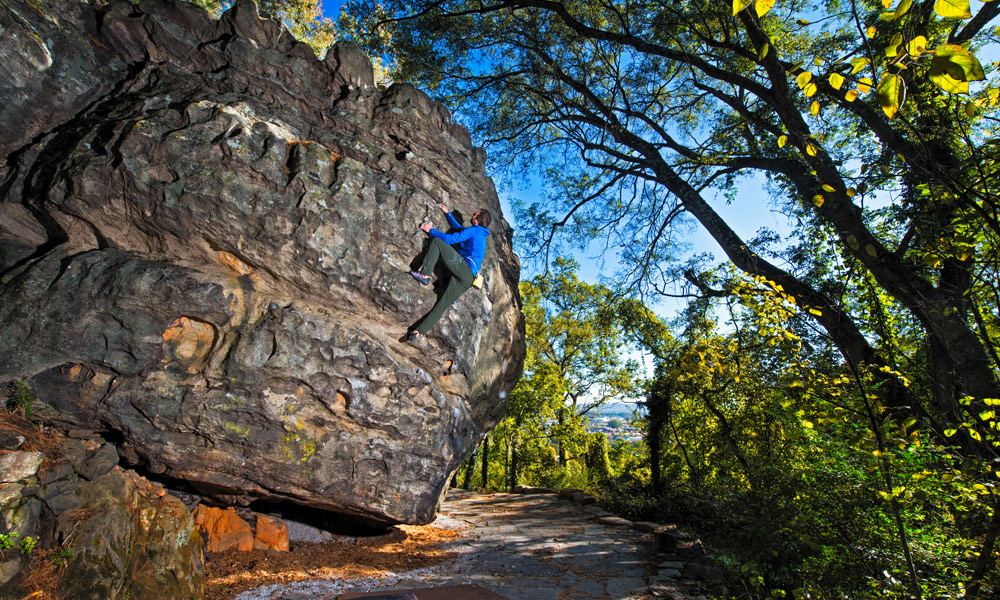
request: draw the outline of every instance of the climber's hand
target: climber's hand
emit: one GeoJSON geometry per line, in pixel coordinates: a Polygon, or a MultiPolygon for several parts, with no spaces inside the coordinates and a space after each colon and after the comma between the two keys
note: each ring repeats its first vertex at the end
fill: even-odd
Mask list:
{"type": "Polygon", "coordinates": [[[432,226],[428,223],[424,223],[420,225],[420,229],[421,229],[426,233],[430,233],[432,226]]]}
{"type": "Polygon", "coordinates": [[[447,208],[443,203],[439,203],[438,206],[444,213],[448,213],[449,212],[447,208]]]}

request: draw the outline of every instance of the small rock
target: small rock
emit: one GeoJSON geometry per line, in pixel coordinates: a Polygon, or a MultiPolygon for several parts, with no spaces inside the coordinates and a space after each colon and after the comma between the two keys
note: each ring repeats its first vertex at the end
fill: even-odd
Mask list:
{"type": "Polygon", "coordinates": [[[77,439],[86,440],[98,437],[98,433],[93,430],[83,429],[72,429],[66,432],[67,437],[77,439]]]}
{"type": "Polygon", "coordinates": [[[254,547],[254,538],[250,526],[231,508],[224,510],[214,507],[209,507],[202,504],[194,512],[195,521],[201,530],[205,532],[207,541],[207,551],[212,552],[220,552],[232,549],[243,551],[251,551],[254,547]]]}
{"type": "Polygon", "coordinates": [[[620,517],[614,516],[609,516],[607,517],[601,517],[595,520],[599,523],[608,526],[619,527],[632,527],[632,522],[626,519],[620,517]]]}
{"type": "Polygon", "coordinates": [[[0,449],[9,450],[16,450],[21,447],[25,440],[24,436],[7,433],[0,433],[0,449]]]}
{"type": "Polygon", "coordinates": [[[255,549],[269,549],[281,551],[289,551],[289,533],[288,526],[280,519],[264,515],[257,515],[255,543],[254,544],[255,549]]]}
{"type": "Polygon", "coordinates": [[[678,537],[676,527],[662,527],[654,531],[654,537],[657,548],[662,552],[672,553],[677,550],[678,542],[678,537]]]}
{"type": "Polygon", "coordinates": [[[59,480],[67,479],[73,476],[75,472],[72,464],[61,462],[59,463],[46,463],[52,465],[52,467],[41,471],[38,476],[39,482],[43,487],[59,480]]]}
{"type": "Polygon", "coordinates": [[[639,531],[648,532],[654,532],[660,525],[656,523],[645,521],[635,521],[632,526],[635,530],[639,531]]]}
{"type": "Polygon", "coordinates": [[[119,458],[117,452],[112,444],[105,443],[96,450],[88,453],[86,458],[82,464],[80,464],[77,470],[80,476],[89,481],[92,481],[110,472],[118,463],[119,458]]]}
{"type": "Polygon", "coordinates": [[[12,483],[36,475],[41,464],[44,459],[44,454],[37,452],[11,452],[0,455],[0,483],[12,483]]]}

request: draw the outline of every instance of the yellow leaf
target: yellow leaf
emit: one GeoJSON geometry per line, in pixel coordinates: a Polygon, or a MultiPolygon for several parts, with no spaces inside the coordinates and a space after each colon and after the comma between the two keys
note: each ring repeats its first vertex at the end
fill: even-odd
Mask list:
{"type": "Polygon", "coordinates": [[[804,86],[803,92],[806,97],[811,97],[819,90],[816,84],[812,82],[809,83],[804,86]]]}
{"type": "Polygon", "coordinates": [[[893,0],[881,0],[882,6],[887,9],[891,5],[892,1],[893,0]]]}
{"type": "Polygon", "coordinates": [[[820,106],[818,102],[819,101],[813,101],[811,105],[810,106],[810,113],[814,116],[818,116],[818,115],[820,111],[820,106]]]}
{"type": "Polygon", "coordinates": [[[815,195],[812,200],[812,203],[818,208],[822,206],[825,200],[823,195],[819,194],[815,195]]]}
{"type": "Polygon", "coordinates": [[[771,9],[775,3],[775,0],[756,0],[755,4],[755,8],[757,16],[761,17],[771,10],[771,9]]]}
{"type": "Polygon", "coordinates": [[[951,44],[946,44],[935,49],[928,77],[934,83],[946,91],[952,93],[968,93],[968,82],[981,80],[985,79],[985,73],[976,56],[962,46],[951,44]]]}
{"type": "Polygon", "coordinates": [[[809,83],[813,76],[811,72],[807,71],[803,71],[797,76],[796,80],[799,87],[803,89],[807,83],[809,83]]]}
{"type": "Polygon", "coordinates": [[[765,42],[758,55],[758,61],[762,61],[768,55],[770,44],[765,42]]]}
{"type": "Polygon", "coordinates": [[[817,316],[822,316],[823,312],[819,310],[814,308],[809,308],[808,311],[809,313],[814,315],[817,316]]]}
{"type": "Polygon", "coordinates": [[[927,40],[924,36],[917,36],[907,44],[907,52],[911,57],[916,57],[923,53],[926,50],[927,40]]]}
{"type": "Polygon", "coordinates": [[[814,144],[810,143],[806,145],[806,153],[810,156],[816,156],[818,152],[818,148],[814,144]]]}
{"type": "Polygon", "coordinates": [[[797,19],[796,23],[800,26],[807,26],[811,24],[811,22],[807,20],[803,19],[797,19]]]}
{"type": "Polygon", "coordinates": [[[845,99],[849,102],[853,102],[858,98],[859,94],[858,90],[849,90],[845,95],[845,99]]]}
{"type": "Polygon", "coordinates": [[[783,148],[787,141],[787,135],[782,135],[778,137],[777,143],[779,148],[783,148]]]}
{"type": "Polygon", "coordinates": [[[867,94],[871,90],[873,85],[873,81],[870,78],[866,77],[860,80],[858,84],[858,89],[861,94],[867,94]]]}
{"type": "Polygon", "coordinates": [[[935,12],[942,18],[949,18],[966,19],[971,18],[970,4],[969,0],[936,0],[934,7],[935,12]]]}
{"type": "Polygon", "coordinates": [[[857,195],[857,191],[854,187],[849,187],[845,192],[848,197],[854,197],[857,195]]]}
{"type": "Polygon", "coordinates": [[[912,0],[901,0],[894,13],[894,18],[898,19],[907,13],[910,8],[912,4],[912,0]]]}
{"type": "Polygon", "coordinates": [[[844,77],[837,73],[832,73],[829,77],[829,82],[832,87],[837,90],[840,90],[845,80],[844,77]]]}
{"type": "Polygon", "coordinates": [[[834,187],[828,184],[822,184],[822,189],[827,192],[831,193],[836,191],[834,187]]]}
{"type": "Polygon", "coordinates": [[[876,32],[876,28],[873,26],[869,26],[866,31],[865,33],[866,37],[870,39],[875,37],[876,32]]]}
{"type": "Polygon", "coordinates": [[[733,9],[733,16],[737,15],[741,11],[751,4],[752,0],[734,0],[732,5],[733,9]]]}
{"type": "Polygon", "coordinates": [[[850,64],[853,66],[851,73],[853,75],[859,72],[869,64],[869,59],[861,57],[850,60],[850,64]]]}
{"type": "Polygon", "coordinates": [[[865,249],[866,253],[873,257],[877,257],[877,251],[876,247],[872,244],[866,244],[865,249]]]}

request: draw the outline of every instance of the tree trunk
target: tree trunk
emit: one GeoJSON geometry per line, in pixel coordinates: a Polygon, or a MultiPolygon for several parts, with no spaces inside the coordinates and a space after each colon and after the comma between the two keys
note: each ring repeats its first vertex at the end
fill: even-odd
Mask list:
{"type": "Polygon", "coordinates": [[[472,489],[473,478],[475,473],[476,458],[475,451],[467,460],[465,466],[463,489],[470,490],[472,489]]]}
{"type": "Polygon", "coordinates": [[[483,438],[482,449],[481,476],[482,481],[481,486],[484,490],[488,489],[489,483],[488,470],[489,472],[489,437],[487,436],[483,438]]]}

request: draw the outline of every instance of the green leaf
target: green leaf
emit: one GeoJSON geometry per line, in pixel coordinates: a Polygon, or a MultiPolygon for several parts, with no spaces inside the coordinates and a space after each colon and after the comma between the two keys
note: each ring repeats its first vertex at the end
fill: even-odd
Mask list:
{"type": "Polygon", "coordinates": [[[894,13],[894,18],[898,19],[904,15],[908,12],[912,4],[912,0],[901,0],[894,13]]]}
{"type": "Polygon", "coordinates": [[[951,429],[946,429],[944,432],[945,437],[952,437],[957,433],[957,429],[949,428],[951,429]]]}
{"type": "Polygon", "coordinates": [[[936,0],[934,7],[935,13],[943,18],[967,19],[971,17],[970,5],[969,0],[936,0]]]}
{"type": "MultiPolygon", "coordinates": [[[[975,54],[956,44],[947,44],[937,47],[934,51],[934,57],[931,61],[931,81],[934,81],[934,76],[943,73],[957,81],[981,81],[985,79],[987,74],[983,72],[983,68],[975,54]]],[[[965,90],[968,91],[968,85],[965,90]]]]}
{"type": "Polygon", "coordinates": [[[904,81],[899,75],[893,74],[888,74],[883,77],[876,90],[876,96],[883,110],[889,119],[894,118],[905,98],[905,92],[904,81]]]}
{"type": "Polygon", "coordinates": [[[902,46],[903,42],[903,37],[901,33],[896,33],[893,37],[888,45],[885,50],[885,55],[890,58],[898,56],[900,46],[902,46]]]}
{"type": "Polygon", "coordinates": [[[869,63],[869,59],[861,57],[850,60],[850,63],[853,67],[851,73],[853,75],[857,73],[866,67],[869,63]]]}
{"type": "Polygon", "coordinates": [[[768,55],[770,44],[765,42],[758,55],[758,61],[762,61],[768,55]]]}

